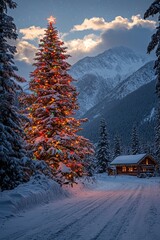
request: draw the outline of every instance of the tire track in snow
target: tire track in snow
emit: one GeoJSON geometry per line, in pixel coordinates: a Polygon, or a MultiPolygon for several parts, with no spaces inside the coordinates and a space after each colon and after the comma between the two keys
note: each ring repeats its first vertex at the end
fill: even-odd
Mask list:
{"type": "Polygon", "coordinates": [[[129,221],[132,221],[132,217],[136,214],[136,210],[140,201],[142,197],[142,187],[139,187],[136,191],[134,195],[133,194],[129,200],[132,202],[126,201],[127,204],[124,204],[121,209],[120,207],[116,212],[108,222],[108,223],[104,225],[104,226],[98,233],[95,237],[90,240],[105,240],[107,235],[107,240],[119,240],[121,239],[121,235],[125,232],[129,223],[129,221]],[[127,209],[124,208],[128,207],[127,208],[127,209]],[[111,235],[112,232],[112,237],[111,235]]]}
{"type": "Polygon", "coordinates": [[[152,233],[160,229],[160,223],[157,222],[160,220],[160,211],[158,199],[160,199],[160,195],[158,187],[159,185],[148,180],[144,181],[140,179],[138,183],[130,184],[124,181],[118,188],[111,190],[103,190],[95,191],[85,195],[70,199],[63,200],[56,203],[46,205],[33,210],[34,215],[25,213],[23,218],[17,217],[6,223],[3,229],[7,230],[8,226],[13,228],[9,235],[7,233],[5,238],[0,238],[3,240],[77,240],[127,240],[131,239],[136,240],[144,239],[145,240],[160,240],[159,235],[157,235],[152,233]],[[144,222],[150,229],[147,230],[143,230],[144,222]],[[34,220],[30,218],[34,216],[34,220]],[[13,223],[15,219],[16,224],[13,223]],[[24,224],[30,220],[26,225],[24,224]],[[141,234],[142,230],[145,232],[141,234]]]}
{"type": "MultiPolygon", "coordinates": [[[[99,205],[103,205],[106,201],[110,201],[110,197],[113,196],[115,196],[115,193],[109,195],[105,193],[105,197],[103,197],[103,199],[101,199],[96,195],[96,200],[92,201],[95,202],[95,203],[91,205],[90,202],[90,198],[87,202],[86,200],[86,207],[84,208],[79,209],[79,219],[77,219],[77,212],[73,212],[73,216],[71,212],[70,212],[65,216],[63,218],[59,217],[60,222],[58,222],[56,218],[55,220],[53,215],[52,218],[52,223],[48,225],[46,226],[48,227],[35,234],[26,234],[26,237],[22,238],[18,238],[21,239],[28,240],[28,239],[32,240],[39,239],[50,239],[55,240],[57,236],[61,235],[63,236],[65,233],[67,229],[71,228],[78,222],[82,220],[88,215],[89,215],[99,207],[99,205]],[[54,230],[56,231],[53,234],[53,223],[57,226],[58,224],[58,228],[54,230]],[[65,224],[65,222],[70,222],[67,224],[65,224]]],[[[62,237],[62,238],[63,240],[66,238],[62,237]]],[[[79,226],[78,224],[78,228],[79,230],[79,226]]]]}
{"type": "MultiPolygon", "coordinates": [[[[40,228],[39,224],[35,227],[34,225],[34,231],[32,228],[32,231],[38,232],[37,236],[38,235],[42,234],[43,235],[45,231],[48,233],[52,227],[53,229],[52,223],[55,219],[57,223],[59,219],[60,220],[65,221],[70,215],[74,215],[77,216],[77,214],[82,213],[86,214],[87,210],[94,209],[92,208],[96,209],[97,207],[97,203],[99,203],[99,196],[98,198],[96,194],[96,200],[94,195],[92,201],[90,196],[89,198],[88,198],[83,201],[82,202],[80,198],[80,201],[75,203],[75,200],[73,205],[69,209],[68,207],[68,203],[65,205],[63,205],[63,208],[58,209],[58,211],[59,212],[55,213],[55,207],[52,215],[52,211],[48,212],[50,214],[45,217],[45,219],[43,218],[42,217],[42,221],[48,224],[47,231],[44,225],[42,225],[40,230],[40,228]],[[77,211],[76,209],[75,211],[75,207],[78,207],[77,211]],[[64,210],[65,211],[67,212],[64,213],[64,210]],[[46,218],[47,218],[47,222],[46,222],[46,218]],[[62,213],[64,214],[62,215],[61,215],[62,213]],[[63,209],[63,212],[62,211],[63,209]],[[60,213],[60,216],[59,215],[60,213]]],[[[15,233],[10,235],[6,238],[2,238],[2,240],[8,240],[13,239],[11,240],[26,239],[32,239],[29,237],[33,237],[28,234],[28,233],[30,229],[25,229],[27,230],[23,230],[15,232],[15,233]],[[26,234],[27,238],[24,237],[26,234]]],[[[111,196],[115,194],[113,192],[113,194],[111,196]]],[[[44,239],[43,236],[42,239],[44,239]]],[[[74,220],[73,223],[75,222],[74,220]]],[[[35,238],[38,239],[40,238],[35,238]]],[[[34,237],[33,239],[35,239],[34,237]]],[[[107,194],[108,196],[108,193],[107,194]]]]}
{"type": "MultiPolygon", "coordinates": [[[[122,202],[122,206],[124,203],[124,199],[126,203],[128,201],[133,197],[133,193],[128,196],[128,198],[125,197],[127,196],[120,195],[116,193],[111,195],[110,198],[110,199],[106,199],[106,196],[103,196],[103,200],[100,200],[99,198],[98,204],[99,205],[93,208],[85,214],[75,221],[72,221],[70,224],[66,225],[61,229],[57,232],[48,236],[48,238],[44,238],[47,240],[52,239],[57,240],[61,239],[65,240],[78,239],[78,238],[82,239],[82,237],[80,233],[82,229],[90,223],[95,219],[100,216],[109,208],[118,201],[123,200],[122,202]],[[79,233],[79,235],[76,234],[79,233]],[[112,198],[113,196],[113,200],[112,198]]],[[[120,210],[119,208],[118,211],[120,210]]]]}
{"type": "MultiPolygon", "coordinates": [[[[63,207],[63,212],[64,214],[55,220],[57,220],[62,219],[69,215],[71,209],[72,210],[73,208],[73,212],[75,215],[89,207],[93,205],[98,201],[98,197],[96,200],[92,201],[89,202],[89,205],[87,200],[86,202],[86,198],[84,201],[77,202],[77,203],[72,205],[72,206],[68,208],[69,203],[65,204],[63,207]],[[78,210],[75,211],[75,207],[78,206],[78,210]],[[66,210],[65,214],[64,211],[64,210],[66,210]],[[79,204],[80,202],[80,206],[79,204]]],[[[2,238],[1,240],[8,240],[12,239],[13,240],[22,239],[24,236],[25,234],[26,236],[29,230],[27,229],[28,230],[23,230],[15,232],[15,233],[10,235],[6,238],[2,238]]],[[[54,207],[53,211],[48,212],[48,213],[45,219],[44,217],[43,220],[45,223],[47,219],[48,224],[51,221],[53,221],[55,216],[59,216],[59,214],[62,214],[62,210],[60,209],[58,209],[58,213],[57,211],[55,215],[55,209],[54,207]]],[[[38,226],[33,229],[36,230],[39,232],[40,228],[39,227],[39,223],[38,226]]],[[[41,226],[41,231],[43,231],[43,226],[41,226]]]]}
{"type": "Polygon", "coordinates": [[[160,216],[160,212],[158,207],[157,209],[156,203],[158,198],[160,201],[160,193],[157,184],[157,190],[156,188],[152,189],[150,187],[152,196],[152,201],[150,202],[150,206],[148,206],[148,210],[144,218],[144,223],[146,224],[147,228],[147,236],[152,236],[152,239],[157,240],[159,240],[160,238],[159,236],[160,232],[160,230],[158,234],[157,233],[156,228],[160,229],[160,221],[159,223],[160,216]]]}

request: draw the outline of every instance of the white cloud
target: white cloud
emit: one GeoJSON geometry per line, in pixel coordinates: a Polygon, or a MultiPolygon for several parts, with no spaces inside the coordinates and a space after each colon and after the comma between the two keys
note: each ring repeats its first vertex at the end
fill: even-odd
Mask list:
{"type": "Polygon", "coordinates": [[[101,42],[101,37],[93,34],[85,35],[83,39],[78,38],[67,41],[64,42],[65,47],[67,47],[67,53],[72,56],[68,59],[71,64],[73,64],[79,60],[87,55],[93,56],[94,54],[94,50],[101,42]]]}
{"type": "Polygon", "coordinates": [[[35,54],[37,50],[37,48],[33,45],[31,44],[26,41],[22,41],[20,39],[17,43],[16,47],[17,51],[16,55],[15,56],[16,59],[20,61],[23,61],[29,64],[32,64],[33,62],[34,56],[35,58],[35,54]]]}
{"type": "Polygon", "coordinates": [[[65,42],[65,45],[68,49],[69,54],[73,54],[71,53],[77,51],[88,53],[86,52],[90,52],[94,48],[101,42],[101,38],[93,34],[90,34],[85,36],[83,37],[85,38],[81,39],[77,38],[77,39],[70,40],[65,42]]]}
{"type": "Polygon", "coordinates": [[[112,21],[108,22],[103,18],[95,17],[88,19],[84,19],[83,23],[79,25],[75,25],[71,31],[80,31],[92,29],[93,30],[97,30],[104,31],[112,29],[116,29],[120,27],[120,28],[131,29],[136,26],[141,26],[145,28],[155,28],[156,24],[156,22],[151,20],[143,20],[139,14],[138,15],[132,16],[131,19],[125,18],[121,17],[123,16],[118,16],[112,21]]]}
{"type": "MultiPolygon", "coordinates": [[[[137,15],[130,18],[125,18],[121,16],[117,16],[113,21],[108,22],[103,18],[98,17],[94,17],[90,19],[84,19],[83,23],[79,25],[74,26],[69,33],[63,33],[59,32],[58,34],[60,39],[64,42],[67,49],[67,53],[73,57],[69,59],[69,63],[74,63],[83,57],[87,56],[93,56],[109,48],[116,46],[120,43],[120,45],[126,45],[127,39],[134,38],[132,35],[134,32],[134,36],[140,36],[139,31],[147,30],[146,37],[147,37],[148,32],[156,27],[156,21],[146,20],[142,19],[140,15],[137,15]],[[77,31],[89,30],[90,29],[95,31],[99,30],[101,33],[93,34],[89,34],[82,37],[84,38],[74,38],[74,32],[77,31]],[[69,37],[72,37],[73,39],[68,40],[69,37]],[[125,40],[123,44],[123,39],[125,40]]],[[[27,62],[27,63],[32,64],[35,53],[37,50],[36,44],[38,43],[40,38],[43,38],[45,29],[38,26],[31,26],[31,27],[20,29],[20,33],[24,36],[18,41],[16,59],[27,62]],[[34,41],[32,44],[27,41],[34,41]],[[35,40],[37,40],[35,44],[35,40]]],[[[140,42],[139,46],[143,45],[140,42]]],[[[133,42],[130,40],[131,44],[133,42]]]]}
{"type": "MultiPolygon", "coordinates": [[[[93,34],[90,34],[85,36],[84,37],[83,39],[78,38],[67,41],[64,41],[64,46],[67,47],[67,54],[69,54],[73,57],[71,58],[69,58],[69,62],[73,63],[75,62],[86,55],[88,52],[88,54],[93,51],[95,47],[100,44],[101,40],[102,39],[98,36],[93,34]]],[[[17,60],[23,61],[29,64],[33,64],[34,60],[33,61],[36,51],[37,53],[37,47],[30,43],[21,39],[22,40],[19,40],[16,46],[17,50],[17,52],[15,56],[17,60]]],[[[68,34],[63,34],[65,35],[61,35],[61,39],[63,36],[63,38],[68,34]]]]}
{"type": "MultiPolygon", "coordinates": [[[[24,40],[33,40],[37,39],[39,40],[44,37],[44,34],[46,29],[44,28],[42,28],[38,26],[30,26],[30,27],[22,29],[19,30],[19,32],[23,35],[22,38],[24,40]]],[[[69,34],[68,33],[64,33],[58,32],[58,34],[61,40],[62,39],[63,41],[64,37],[65,37],[69,34]]]]}
{"type": "Polygon", "coordinates": [[[38,39],[42,38],[44,34],[45,28],[38,27],[34,26],[30,26],[30,27],[22,29],[21,29],[18,31],[24,35],[22,38],[24,40],[31,40],[38,39]]]}
{"type": "Polygon", "coordinates": [[[69,35],[69,33],[64,33],[58,32],[58,35],[61,40],[61,41],[65,41],[65,37],[69,35]]]}

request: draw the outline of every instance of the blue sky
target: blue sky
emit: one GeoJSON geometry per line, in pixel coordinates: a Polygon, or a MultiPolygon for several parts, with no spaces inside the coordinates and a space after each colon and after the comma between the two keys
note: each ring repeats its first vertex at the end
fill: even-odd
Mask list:
{"type": "Polygon", "coordinates": [[[110,48],[122,45],[126,46],[142,54],[146,54],[146,49],[156,25],[155,19],[150,18],[149,20],[145,21],[143,19],[143,14],[153,1],[151,0],[133,0],[135,1],[127,0],[78,0],[35,0],[31,1],[25,0],[15,0],[18,5],[16,9],[9,11],[9,14],[12,15],[17,26],[19,37],[17,43],[17,52],[16,59],[29,65],[33,63],[34,54],[37,50],[39,39],[43,37],[44,30],[47,25],[47,18],[51,15],[57,18],[56,26],[59,32],[61,38],[65,43],[68,49],[68,53],[72,56],[69,61],[73,64],[80,59],[86,56],[94,56],[110,48]]]}
{"type": "Polygon", "coordinates": [[[141,14],[142,15],[147,8],[152,2],[152,0],[101,0],[40,0],[35,0],[31,1],[25,0],[16,0],[18,7],[12,13],[15,19],[16,24],[19,28],[23,28],[27,26],[34,25],[44,27],[46,27],[46,23],[45,20],[48,16],[53,15],[57,18],[57,27],[63,32],[69,31],[75,24],[79,24],[86,18],[99,17],[103,17],[107,20],[111,21],[118,15],[129,18],[133,15],[141,14]]]}

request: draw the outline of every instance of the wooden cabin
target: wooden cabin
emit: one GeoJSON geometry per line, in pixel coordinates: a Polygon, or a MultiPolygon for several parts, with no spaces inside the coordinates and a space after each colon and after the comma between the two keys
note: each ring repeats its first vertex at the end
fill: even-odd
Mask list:
{"type": "Polygon", "coordinates": [[[146,154],[138,154],[136,155],[131,155],[119,156],[114,159],[111,163],[111,167],[116,167],[116,173],[119,174],[129,175],[140,176],[147,174],[151,176],[153,176],[157,167],[157,163],[155,159],[150,155],[146,154]]]}

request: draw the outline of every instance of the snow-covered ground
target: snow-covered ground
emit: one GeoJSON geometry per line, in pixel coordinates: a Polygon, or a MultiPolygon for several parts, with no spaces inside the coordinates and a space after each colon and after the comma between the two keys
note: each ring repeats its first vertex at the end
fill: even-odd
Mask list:
{"type": "Polygon", "coordinates": [[[0,222],[2,218],[3,219],[12,217],[16,216],[23,211],[27,210],[39,205],[43,205],[52,201],[63,199],[67,197],[69,197],[70,193],[64,189],[57,183],[53,180],[49,179],[43,175],[39,175],[35,178],[31,178],[30,182],[20,185],[16,188],[14,190],[8,191],[0,192],[0,222]]]}
{"type": "MultiPolygon", "coordinates": [[[[143,240],[160,240],[160,178],[139,179],[135,177],[125,176],[109,177],[105,175],[96,176],[96,181],[92,183],[85,182],[85,184],[80,183],[73,188],[65,187],[65,189],[52,182],[43,184],[46,185],[40,190],[40,185],[34,184],[32,185],[33,196],[28,197],[28,204],[22,204],[17,212],[18,207],[15,207],[15,216],[10,216],[3,213],[0,222],[0,232],[1,240],[16,240],[20,239],[25,240],[143,240]],[[35,199],[34,194],[40,200],[33,203],[30,199],[35,199]],[[48,190],[49,198],[45,201],[45,196],[48,190]],[[39,190],[42,193],[38,195],[39,190]],[[36,207],[32,207],[36,204],[36,207]]],[[[10,206],[11,202],[15,202],[20,188],[22,188],[20,196],[24,194],[24,189],[27,188],[29,193],[29,187],[21,186],[12,191],[1,193],[0,197],[3,201],[0,200],[0,207],[6,209],[7,205],[10,206]],[[9,200],[5,202],[7,195],[9,200]]]]}

